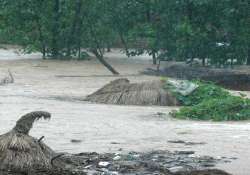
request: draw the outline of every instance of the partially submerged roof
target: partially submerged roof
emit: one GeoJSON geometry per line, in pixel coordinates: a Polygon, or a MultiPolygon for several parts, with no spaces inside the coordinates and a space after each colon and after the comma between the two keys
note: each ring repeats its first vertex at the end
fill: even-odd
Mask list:
{"type": "Polygon", "coordinates": [[[170,106],[174,106],[178,105],[178,102],[176,98],[170,90],[164,88],[165,82],[158,80],[139,83],[132,83],[127,79],[118,79],[113,81],[112,81],[97,91],[92,94],[88,96],[87,96],[85,100],[98,103],[112,104],[127,105],[149,105],[170,106]]]}
{"type": "Polygon", "coordinates": [[[17,121],[16,126],[12,130],[7,133],[0,136],[0,170],[19,172],[25,172],[30,171],[34,169],[46,169],[46,170],[51,168],[51,159],[53,158],[54,152],[40,140],[39,140],[28,135],[31,128],[34,122],[35,121],[42,118],[47,119],[51,118],[49,112],[37,111],[33,112],[27,114],[23,116],[17,121]]]}

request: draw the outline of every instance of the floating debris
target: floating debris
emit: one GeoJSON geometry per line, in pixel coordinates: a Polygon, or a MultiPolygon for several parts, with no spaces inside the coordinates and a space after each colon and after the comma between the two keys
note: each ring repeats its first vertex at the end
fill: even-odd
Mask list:
{"type": "Polygon", "coordinates": [[[169,140],[168,143],[181,144],[183,144],[187,146],[198,145],[203,145],[207,143],[203,142],[192,142],[180,140],[169,140]]]}
{"type": "Polygon", "coordinates": [[[8,69],[8,76],[4,77],[1,81],[0,79],[0,85],[4,85],[12,83],[14,83],[14,78],[12,72],[11,73],[10,69],[8,69]]]}

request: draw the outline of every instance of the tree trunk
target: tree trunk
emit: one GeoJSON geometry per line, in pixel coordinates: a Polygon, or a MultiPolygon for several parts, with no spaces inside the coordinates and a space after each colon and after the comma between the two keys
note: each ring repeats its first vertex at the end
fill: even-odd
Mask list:
{"type": "MultiPolygon", "coordinates": [[[[186,33],[185,40],[185,56],[184,60],[186,60],[190,58],[192,59],[193,62],[192,56],[193,58],[192,52],[189,50],[191,49],[190,46],[190,36],[187,34],[186,33]]],[[[185,14],[188,20],[188,22],[191,22],[192,20],[192,10],[190,0],[186,0],[186,6],[185,13],[187,14],[185,14]]]]}
{"type": "Polygon", "coordinates": [[[156,53],[155,51],[152,52],[153,64],[156,65],[157,64],[157,60],[156,53]]]}
{"type": "Polygon", "coordinates": [[[92,51],[93,53],[100,62],[111,72],[113,73],[111,74],[118,75],[119,75],[119,72],[118,72],[104,59],[102,54],[99,54],[97,50],[96,49],[92,51]]]}
{"type": "Polygon", "coordinates": [[[126,42],[124,38],[122,33],[119,33],[120,38],[123,45],[125,49],[126,55],[126,56],[130,57],[129,50],[126,42]]]}
{"type": "Polygon", "coordinates": [[[37,21],[38,25],[39,35],[39,39],[41,46],[42,56],[43,54],[42,58],[45,59],[46,57],[46,48],[45,41],[42,31],[40,23],[40,20],[37,21]]]}
{"type": "Polygon", "coordinates": [[[122,26],[123,25],[120,25],[121,20],[120,22],[120,20],[116,18],[116,17],[115,15],[113,21],[114,19],[114,26],[115,24],[118,30],[118,34],[123,46],[125,50],[127,58],[128,57],[130,57],[129,50],[128,45],[127,47],[127,43],[123,35],[125,33],[123,32],[124,30],[122,26]]]}
{"type": "Polygon", "coordinates": [[[108,41],[107,46],[107,52],[111,52],[111,45],[108,41]]]}
{"type": "Polygon", "coordinates": [[[59,55],[59,40],[58,42],[59,38],[59,16],[60,0],[54,0],[53,14],[53,18],[52,33],[52,48],[51,50],[52,54],[52,58],[57,59],[59,55]]]}
{"type": "Polygon", "coordinates": [[[79,44],[78,49],[78,58],[80,61],[81,57],[81,48],[79,44]]]}
{"type": "Polygon", "coordinates": [[[42,56],[43,54],[42,58],[45,59],[46,59],[46,48],[44,44],[42,47],[42,56]]]}
{"type": "Polygon", "coordinates": [[[41,12],[42,8],[43,4],[42,5],[43,1],[41,0],[36,2],[38,2],[38,3],[35,9],[33,9],[37,11],[37,14],[36,14],[34,19],[37,24],[38,31],[39,35],[38,33],[38,39],[40,43],[40,48],[41,48],[40,52],[41,52],[43,56],[41,57],[44,59],[46,59],[46,44],[44,34],[42,28],[42,19],[41,21],[42,15],[41,17],[42,13],[42,10],[41,12]]]}
{"type": "Polygon", "coordinates": [[[206,65],[206,59],[204,58],[202,58],[202,66],[205,67],[206,65]]]}
{"type": "MultiPolygon", "coordinates": [[[[81,50],[82,38],[81,40],[82,36],[82,32],[81,28],[82,30],[83,21],[82,8],[79,8],[78,15],[79,13],[78,24],[77,22],[76,33],[77,39],[75,40],[77,40],[78,56],[79,60],[81,57],[81,50]]],[[[82,2],[83,4],[82,0],[80,0],[79,5],[80,6],[82,7],[82,2]]]]}
{"type": "Polygon", "coordinates": [[[104,50],[106,49],[102,50],[102,48],[103,48],[100,43],[98,39],[97,37],[96,39],[96,34],[92,25],[91,21],[89,21],[90,32],[94,40],[95,45],[96,45],[95,47],[91,49],[92,52],[101,63],[111,72],[115,75],[119,75],[119,71],[118,73],[108,62],[107,63],[103,57],[103,51],[106,51],[104,50]]]}
{"type": "Polygon", "coordinates": [[[68,37],[67,46],[67,51],[66,55],[69,56],[71,56],[72,44],[73,44],[75,39],[77,36],[74,35],[76,32],[78,25],[77,27],[77,23],[80,21],[81,15],[81,14],[82,0],[75,0],[75,14],[74,16],[72,25],[71,30],[68,37]]]}
{"type": "Polygon", "coordinates": [[[248,47],[248,51],[247,60],[247,65],[250,65],[250,47],[248,47]]]}
{"type": "Polygon", "coordinates": [[[39,27],[39,40],[41,44],[42,52],[42,56],[43,54],[42,58],[45,59],[46,59],[46,48],[45,41],[41,28],[41,26],[38,20],[39,25],[38,23],[39,27]]]}
{"type": "Polygon", "coordinates": [[[146,7],[146,18],[147,22],[149,22],[150,24],[151,20],[151,3],[149,0],[148,3],[147,1],[145,5],[146,7]]]}

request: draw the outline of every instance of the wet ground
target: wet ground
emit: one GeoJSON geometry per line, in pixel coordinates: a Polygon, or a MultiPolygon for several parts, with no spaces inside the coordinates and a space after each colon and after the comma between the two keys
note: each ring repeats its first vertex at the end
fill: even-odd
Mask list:
{"type": "MultiPolygon", "coordinates": [[[[95,60],[78,62],[76,61],[51,61],[38,59],[40,55],[36,54],[29,56],[17,55],[13,52],[0,50],[0,77],[4,77],[7,73],[8,68],[11,69],[15,79],[15,83],[6,85],[0,87],[0,133],[4,133],[14,126],[15,122],[21,115],[34,110],[45,110],[52,113],[52,120],[48,122],[41,122],[36,124],[31,134],[36,137],[45,136],[45,142],[51,147],[57,151],[74,153],[85,152],[110,152],[125,153],[133,151],[142,152],[156,150],[168,150],[173,151],[184,150],[195,151],[196,155],[208,155],[216,158],[227,157],[233,158],[231,163],[218,164],[218,167],[236,175],[248,175],[250,171],[249,163],[250,161],[250,121],[218,123],[209,122],[183,121],[171,119],[167,114],[172,110],[177,108],[162,107],[120,106],[93,104],[81,101],[86,95],[93,92],[108,82],[117,78],[112,76],[106,69],[95,60]],[[200,143],[205,144],[185,144],[189,142],[200,143]]],[[[151,62],[147,56],[139,58],[132,58],[128,59],[121,55],[115,52],[108,55],[108,61],[112,60],[112,64],[123,76],[128,78],[133,82],[137,82],[155,79],[158,77],[138,75],[138,72],[148,67],[152,67],[151,62]]],[[[250,92],[246,93],[250,96],[250,92]]]]}

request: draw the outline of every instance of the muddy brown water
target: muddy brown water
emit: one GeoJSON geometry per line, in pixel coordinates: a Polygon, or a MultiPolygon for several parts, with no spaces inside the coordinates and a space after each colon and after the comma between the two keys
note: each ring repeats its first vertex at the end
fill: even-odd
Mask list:
{"type": "MultiPolygon", "coordinates": [[[[117,78],[109,75],[111,74],[95,60],[78,62],[76,61],[51,61],[39,59],[39,54],[29,55],[18,55],[10,51],[0,50],[0,77],[6,76],[8,67],[10,68],[15,78],[15,83],[0,87],[0,133],[5,133],[14,126],[15,122],[21,115],[34,110],[45,110],[52,113],[52,117],[51,121],[42,121],[36,124],[30,135],[37,137],[45,136],[45,142],[56,151],[75,153],[92,151],[101,152],[118,152],[164,150],[176,151],[177,150],[191,150],[195,151],[197,156],[202,155],[207,155],[217,157],[231,157],[233,162],[224,164],[219,164],[218,167],[236,175],[248,175],[250,171],[249,163],[250,161],[250,121],[238,122],[223,122],[219,123],[209,122],[185,121],[171,119],[168,115],[169,112],[178,108],[172,107],[162,107],[150,106],[146,107],[136,106],[120,106],[97,104],[93,104],[81,101],[86,95],[93,92],[108,82],[117,78]],[[193,145],[189,145],[167,142],[170,140],[182,140],[190,142],[204,142],[207,144],[193,145]],[[71,139],[82,141],[72,143],[71,139]],[[167,115],[159,115],[156,113],[163,113],[167,115]]],[[[139,71],[141,71],[147,67],[152,67],[151,62],[147,56],[136,58],[127,59],[116,51],[108,55],[108,59],[124,77],[128,78],[133,82],[138,82],[156,79],[157,77],[137,75],[139,71]]],[[[245,93],[250,97],[250,92],[245,93]]]]}

